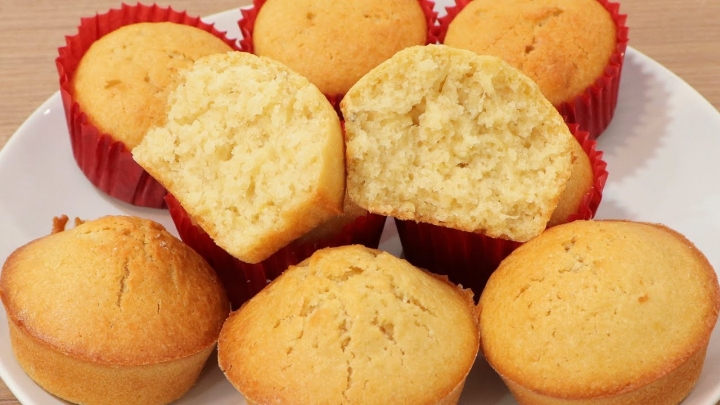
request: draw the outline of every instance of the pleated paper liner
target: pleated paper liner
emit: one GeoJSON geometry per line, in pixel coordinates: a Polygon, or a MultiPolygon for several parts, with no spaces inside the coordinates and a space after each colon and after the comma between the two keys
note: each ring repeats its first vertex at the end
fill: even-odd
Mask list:
{"type": "MultiPolygon", "coordinates": [[[[555,106],[561,114],[567,118],[567,122],[579,124],[581,129],[589,132],[591,139],[595,139],[602,134],[612,120],[617,103],[619,87],[624,59],[628,41],[628,28],[626,24],[627,15],[619,13],[620,4],[606,0],[597,0],[609,13],[616,25],[616,46],[608,61],[603,73],[594,83],[573,99],[555,106]]],[[[439,23],[435,30],[440,43],[444,43],[445,36],[449,25],[454,19],[472,0],[457,0],[455,5],[446,8],[446,15],[438,19],[439,23]]]]}
{"type": "MultiPolygon", "coordinates": [[[[243,51],[254,53],[253,34],[255,21],[260,10],[267,0],[253,0],[253,6],[250,8],[243,8],[241,11],[242,16],[238,23],[242,36],[240,42],[240,46],[243,51]]],[[[430,0],[418,0],[425,16],[428,29],[426,39],[426,44],[432,44],[437,43],[438,39],[436,36],[437,31],[436,26],[437,18],[437,14],[434,10],[435,3],[430,0]]],[[[339,108],[339,104],[344,95],[325,95],[341,117],[342,114],[339,108]]]]}
{"type": "Polygon", "coordinates": [[[234,311],[252,297],[290,266],[298,263],[312,255],[317,249],[355,244],[359,244],[372,248],[378,248],[386,217],[374,214],[362,215],[346,225],[338,232],[313,241],[296,240],[272,255],[268,259],[256,264],[251,264],[240,261],[215,244],[208,234],[195,224],[181,205],[172,195],[168,194],[166,198],[170,213],[181,239],[205,258],[215,270],[226,289],[234,311]]]}
{"type": "Polygon", "coordinates": [[[124,143],[114,140],[110,134],[101,133],[98,128],[89,123],[86,115],[73,97],[71,82],[80,61],[92,44],[105,35],[124,26],[144,22],[172,22],[195,27],[208,32],[219,38],[234,49],[239,49],[235,42],[209,24],[205,23],[198,17],[192,17],[183,12],[155,5],[123,5],[118,9],[112,9],[105,13],[82,19],[76,35],[66,37],[66,45],[58,49],[59,55],[56,60],[59,77],[60,89],[74,156],[78,165],[87,178],[98,188],[109,195],[120,200],[134,205],[155,208],[165,208],[166,189],[133,160],[131,153],[124,143]]]}
{"type": "MultiPolygon", "coordinates": [[[[503,259],[522,243],[490,237],[480,234],[453,229],[425,223],[395,219],[405,258],[415,266],[426,269],[434,273],[445,275],[453,282],[472,289],[477,300],[489,277],[503,259]]],[[[606,162],[602,160],[602,152],[596,150],[596,142],[591,139],[588,132],[580,130],[578,124],[568,124],[570,130],[588,155],[593,173],[593,186],[584,197],[576,212],[568,217],[567,222],[593,218],[602,199],[602,193],[608,175],[606,162]]]]}

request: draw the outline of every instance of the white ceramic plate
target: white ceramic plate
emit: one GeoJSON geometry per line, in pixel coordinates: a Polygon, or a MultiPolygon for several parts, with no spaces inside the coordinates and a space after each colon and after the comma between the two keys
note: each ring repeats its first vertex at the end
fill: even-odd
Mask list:
{"type": "MultiPolygon", "coordinates": [[[[720,114],[694,90],[676,76],[649,58],[632,49],[628,49],[621,86],[619,103],[613,122],[599,140],[599,149],[604,151],[610,174],[597,218],[620,218],[663,223],[683,233],[705,253],[716,269],[720,269],[720,210],[720,182],[716,181],[720,168],[720,114]]],[[[0,153],[0,260],[25,243],[49,233],[52,217],[62,214],[72,217],[93,218],[110,214],[127,214],[152,218],[175,233],[175,227],[166,211],[133,207],[107,197],[92,186],[76,166],[72,156],[60,97],[56,92],[17,131],[0,153]]],[[[24,405],[48,405],[64,403],[38,387],[19,367],[11,351],[5,313],[0,310],[0,377],[24,405]]],[[[212,357],[195,387],[176,404],[217,405],[244,404],[242,398],[224,378],[212,357]]],[[[502,382],[480,357],[466,383],[461,404],[515,404],[502,382]]],[[[704,370],[697,385],[683,405],[715,405],[720,398],[720,327],[716,327],[708,351],[704,370]]],[[[234,10],[206,18],[236,37],[240,35],[235,24],[241,14],[234,10]]],[[[388,222],[380,247],[398,255],[401,247],[392,221],[388,222]]],[[[439,9],[448,1],[438,1],[439,9]]]]}

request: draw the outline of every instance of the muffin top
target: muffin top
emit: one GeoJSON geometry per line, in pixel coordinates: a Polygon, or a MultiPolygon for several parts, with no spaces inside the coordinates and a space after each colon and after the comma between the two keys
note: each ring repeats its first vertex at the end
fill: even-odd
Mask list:
{"type": "Polygon", "coordinates": [[[9,256],[0,274],[0,294],[10,320],[29,334],[62,352],[89,361],[119,365],[143,365],[172,360],[192,355],[214,344],[230,308],[225,292],[212,269],[197,253],[169,233],[160,225],[149,220],[124,216],[108,216],[82,224],[73,229],[45,236],[18,249],[9,256]]]}
{"type": "Polygon", "coordinates": [[[387,253],[355,245],[320,250],[297,266],[292,266],[227,320],[222,330],[218,348],[220,366],[234,386],[253,403],[436,403],[456,390],[468,374],[478,352],[477,314],[471,292],[423,271],[387,253]]]}
{"type": "Polygon", "coordinates": [[[505,1],[485,0],[472,0],[449,24],[444,44],[473,51],[477,53],[499,56],[526,74],[538,84],[542,92],[555,106],[575,97],[602,75],[616,44],[616,27],[608,11],[596,0],[509,0],[505,1]]]}
{"type": "Polygon", "coordinates": [[[498,57],[478,55],[470,51],[439,45],[407,47],[375,68],[355,84],[340,103],[345,120],[348,195],[359,205],[375,213],[518,241],[526,241],[544,230],[571,174],[574,139],[563,119],[530,79],[498,57]]]}
{"type": "Polygon", "coordinates": [[[618,221],[576,221],[551,228],[514,251],[491,276],[479,302],[482,312],[480,327],[484,353],[489,363],[503,376],[537,393],[568,398],[582,398],[615,394],[636,388],[659,378],[683,363],[707,343],[720,309],[720,294],[716,274],[707,259],[682,235],[661,225],[618,221]]]}
{"type": "Polygon", "coordinates": [[[326,95],[340,95],[345,93],[360,77],[398,51],[408,46],[425,44],[427,36],[426,18],[418,0],[348,0],[344,1],[326,0],[268,0],[259,10],[252,34],[254,51],[258,55],[267,56],[280,61],[307,78],[326,95]]]}
{"type": "Polygon", "coordinates": [[[192,218],[224,250],[244,262],[257,263],[325,221],[342,213],[345,188],[344,142],[338,115],[323,94],[305,78],[275,60],[242,51],[202,57],[181,75],[180,84],[168,97],[167,122],[163,126],[151,129],[138,147],[132,150],[134,159],[172,193],[192,218]]]}
{"type": "Polygon", "coordinates": [[[168,93],[175,85],[178,71],[189,66],[201,56],[234,50],[222,40],[210,33],[196,27],[168,22],[155,23],[140,23],[124,26],[104,36],[92,44],[81,60],[72,79],[72,94],[89,121],[102,132],[125,144],[130,150],[138,144],[149,128],[162,124],[165,118],[165,104],[168,93]]]}

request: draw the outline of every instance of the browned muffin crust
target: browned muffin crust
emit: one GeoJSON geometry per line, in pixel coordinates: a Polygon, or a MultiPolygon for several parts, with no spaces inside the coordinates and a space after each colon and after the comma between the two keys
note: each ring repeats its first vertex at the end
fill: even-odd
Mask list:
{"type": "Polygon", "coordinates": [[[568,101],[579,94],[601,76],[616,45],[616,27],[608,11],[596,0],[509,0],[505,1],[487,0],[474,0],[467,5],[448,26],[444,44],[473,51],[477,53],[499,56],[522,71],[537,83],[545,96],[555,105],[568,101]]]}
{"type": "Polygon", "coordinates": [[[479,302],[482,309],[480,328],[485,356],[517,396],[530,404],[677,404],[688,394],[700,374],[708,342],[720,310],[720,290],[716,274],[706,257],[684,236],[662,225],[621,221],[576,221],[551,228],[514,251],[491,276],[479,302]]]}

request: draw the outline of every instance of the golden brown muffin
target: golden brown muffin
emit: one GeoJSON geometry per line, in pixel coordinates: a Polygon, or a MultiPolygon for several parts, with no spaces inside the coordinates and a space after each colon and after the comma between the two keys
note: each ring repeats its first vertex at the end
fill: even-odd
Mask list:
{"type": "Polygon", "coordinates": [[[254,25],[253,36],[254,52],[258,55],[267,56],[280,61],[307,78],[326,95],[343,95],[364,74],[400,50],[409,46],[425,44],[428,30],[425,14],[417,0],[348,0],[344,1],[326,0],[268,0],[259,11],[254,25]]]}
{"type": "Polygon", "coordinates": [[[443,278],[426,273],[387,253],[355,245],[321,250],[297,266],[293,266],[228,318],[222,330],[218,348],[220,366],[229,380],[246,398],[249,404],[456,404],[478,351],[477,314],[470,291],[461,289],[443,278]]]}
{"type": "Polygon", "coordinates": [[[414,46],[401,51],[363,77],[346,95],[341,104],[345,120],[348,195],[360,206],[370,211],[404,220],[411,220],[523,242],[540,233],[546,226],[571,173],[573,136],[557,111],[540,92],[535,83],[501,59],[441,45],[414,46]]]}
{"type": "Polygon", "coordinates": [[[171,192],[185,209],[220,247],[244,262],[257,263],[325,221],[342,213],[345,188],[344,140],[339,119],[331,104],[308,80],[276,61],[242,51],[203,57],[184,73],[178,87],[168,98],[168,117],[166,125],[150,130],[140,145],[133,150],[134,159],[171,192]]]}
{"type": "Polygon", "coordinates": [[[596,0],[510,0],[501,2],[493,0],[472,0],[450,23],[443,43],[449,46],[470,50],[477,53],[499,56],[522,71],[538,84],[543,94],[555,105],[571,100],[595,82],[602,74],[616,45],[616,29],[614,21],[606,9],[596,0]]]}
{"type": "Polygon", "coordinates": [[[155,23],[137,23],[122,27],[102,37],[91,46],[82,58],[72,79],[72,95],[86,114],[89,122],[101,131],[122,142],[130,149],[136,146],[151,127],[163,124],[165,117],[165,105],[168,93],[176,84],[177,72],[189,66],[201,56],[232,51],[231,47],[217,37],[199,28],[170,22],[155,23]]]}
{"type": "Polygon", "coordinates": [[[573,162],[570,177],[558,201],[558,203],[548,223],[548,227],[567,222],[568,217],[578,212],[578,208],[581,206],[583,198],[593,187],[594,175],[590,160],[587,154],[579,143],[576,139],[573,143],[573,162]]]}
{"type": "Polygon", "coordinates": [[[720,309],[720,291],[716,274],[705,256],[685,237],[662,225],[617,221],[576,221],[554,227],[515,250],[490,277],[479,302],[482,312],[480,328],[484,354],[490,364],[502,377],[521,404],[585,405],[596,404],[677,404],[690,392],[701,372],[707,346],[720,309]]]}
{"type": "Polygon", "coordinates": [[[132,217],[110,216],[87,222],[72,229],[38,239],[18,249],[9,256],[0,274],[0,293],[8,318],[12,348],[17,360],[30,377],[50,393],[71,402],[86,404],[166,404],[180,397],[193,385],[215,345],[222,325],[229,312],[229,302],[214,272],[198,254],[170,234],[160,225],[151,221],[132,217]]]}

